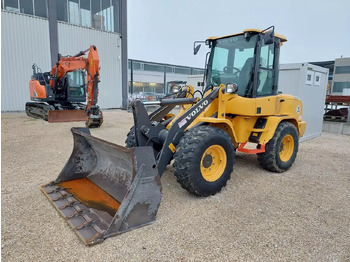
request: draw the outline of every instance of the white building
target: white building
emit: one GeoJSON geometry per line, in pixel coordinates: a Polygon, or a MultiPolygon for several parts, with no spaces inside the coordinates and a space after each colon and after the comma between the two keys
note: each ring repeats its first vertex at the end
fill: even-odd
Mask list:
{"type": "Polygon", "coordinates": [[[339,95],[350,96],[350,58],[337,58],[339,59],[335,59],[334,70],[332,86],[332,95],[339,95]]]}
{"type": "Polygon", "coordinates": [[[187,82],[189,75],[203,75],[205,69],[192,67],[169,64],[152,62],[137,60],[129,59],[128,65],[129,71],[129,93],[142,92],[159,93],[170,93],[170,86],[174,83],[183,82],[187,82]]]}
{"type": "Polygon", "coordinates": [[[36,63],[43,72],[50,71],[53,65],[57,60],[57,54],[68,55],[74,55],[89,48],[91,44],[98,48],[100,63],[99,103],[100,108],[126,108],[127,102],[127,55],[126,0],[17,0],[1,0],[1,36],[2,40],[1,47],[1,111],[24,111],[25,103],[30,100],[28,84],[32,74],[32,64],[36,63]]]}

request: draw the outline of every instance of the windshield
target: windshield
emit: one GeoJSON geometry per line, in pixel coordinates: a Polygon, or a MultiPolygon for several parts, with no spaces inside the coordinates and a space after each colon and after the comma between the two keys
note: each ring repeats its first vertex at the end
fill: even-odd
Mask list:
{"type": "Polygon", "coordinates": [[[248,90],[252,83],[252,70],[254,62],[254,53],[258,35],[256,35],[246,38],[242,35],[230,37],[216,40],[213,45],[208,65],[208,69],[207,86],[217,86],[221,84],[236,83],[238,87],[238,94],[242,96],[247,96],[248,90]]]}
{"type": "Polygon", "coordinates": [[[85,96],[85,89],[84,72],[81,70],[76,70],[78,71],[67,72],[66,77],[67,75],[68,91],[70,96],[85,96]]]}

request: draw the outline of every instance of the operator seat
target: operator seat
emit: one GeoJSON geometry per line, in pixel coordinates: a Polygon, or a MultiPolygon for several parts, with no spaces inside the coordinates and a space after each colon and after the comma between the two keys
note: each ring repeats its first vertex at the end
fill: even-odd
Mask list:
{"type": "Polygon", "coordinates": [[[254,58],[252,57],[250,58],[248,58],[245,63],[240,72],[239,78],[238,89],[238,94],[241,96],[246,96],[247,92],[248,92],[247,87],[248,89],[248,83],[250,82],[252,75],[252,71],[254,62],[254,58]]]}

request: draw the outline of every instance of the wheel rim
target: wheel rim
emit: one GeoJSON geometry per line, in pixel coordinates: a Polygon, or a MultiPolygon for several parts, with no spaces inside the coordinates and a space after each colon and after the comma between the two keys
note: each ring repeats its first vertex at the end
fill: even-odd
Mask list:
{"type": "Polygon", "coordinates": [[[281,161],[286,162],[292,157],[294,149],[294,140],[292,135],[288,134],[283,138],[281,142],[279,156],[281,160],[281,161]]]}
{"type": "Polygon", "coordinates": [[[213,182],[219,179],[222,175],[226,167],[227,162],[227,158],[226,153],[223,147],[219,145],[213,145],[208,148],[207,149],[204,153],[201,160],[201,173],[204,179],[209,182],[213,182]]]}

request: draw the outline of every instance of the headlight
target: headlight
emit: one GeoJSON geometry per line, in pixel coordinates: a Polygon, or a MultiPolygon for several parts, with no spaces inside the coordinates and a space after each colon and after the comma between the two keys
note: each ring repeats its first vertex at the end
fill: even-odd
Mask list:
{"type": "Polygon", "coordinates": [[[237,92],[238,88],[237,89],[237,84],[235,83],[229,83],[226,85],[225,92],[226,93],[228,93],[233,94],[237,92]]]}

